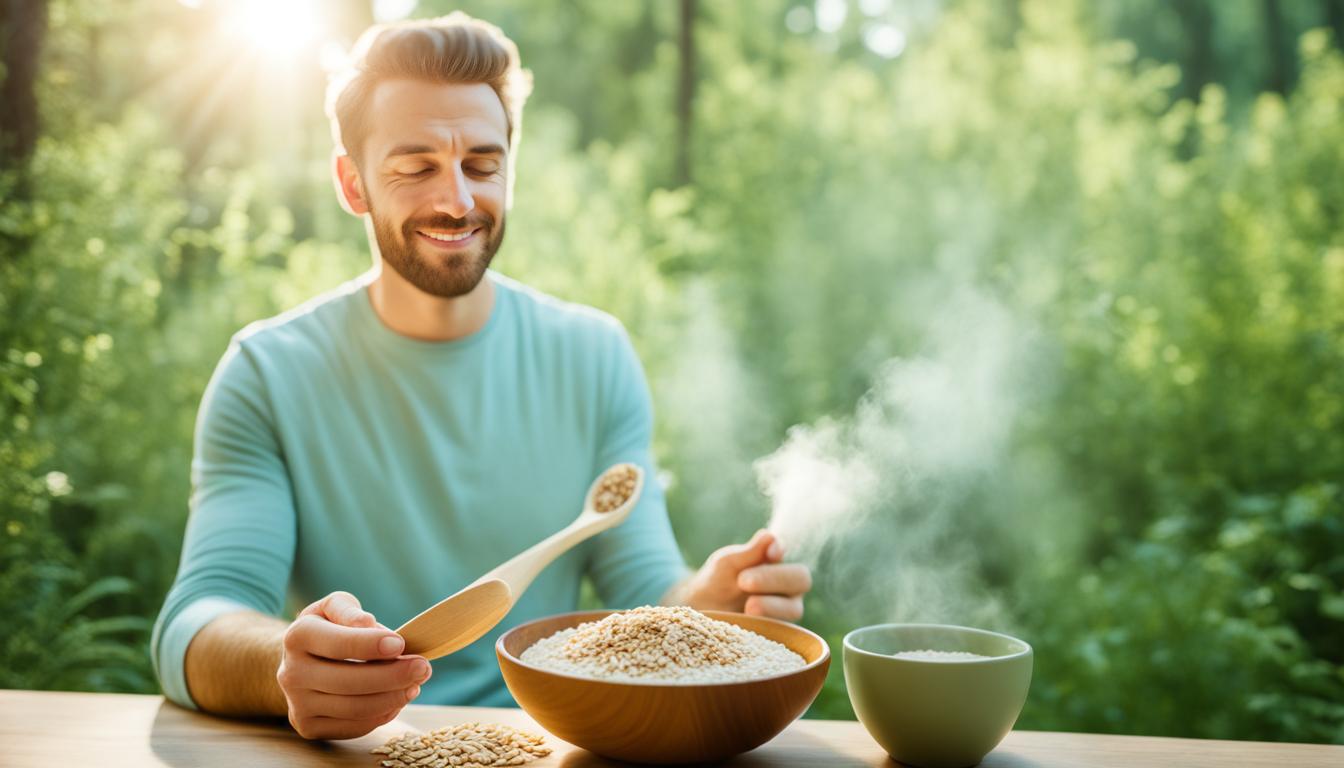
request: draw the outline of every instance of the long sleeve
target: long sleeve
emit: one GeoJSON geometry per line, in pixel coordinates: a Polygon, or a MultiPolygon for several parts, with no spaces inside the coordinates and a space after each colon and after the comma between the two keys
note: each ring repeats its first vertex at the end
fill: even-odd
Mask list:
{"type": "Polygon", "coordinates": [[[588,571],[605,605],[614,608],[626,608],[656,603],[671,586],[688,574],[688,570],[676,542],[667,514],[665,496],[658,478],[651,447],[653,420],[651,398],[642,368],[626,333],[613,334],[610,368],[602,385],[605,409],[604,424],[593,475],[618,462],[632,462],[642,467],[646,475],[641,498],[624,523],[596,538],[588,571]]]}
{"type": "Polygon", "coordinates": [[[184,661],[188,644],[203,626],[223,614],[248,608],[279,616],[295,556],[296,518],[290,481],[274,428],[275,421],[263,382],[245,344],[235,339],[221,361],[206,390],[196,424],[189,517],[178,573],[156,622],[150,646],[154,664],[164,695],[181,705],[195,708],[185,682],[184,661]]]}

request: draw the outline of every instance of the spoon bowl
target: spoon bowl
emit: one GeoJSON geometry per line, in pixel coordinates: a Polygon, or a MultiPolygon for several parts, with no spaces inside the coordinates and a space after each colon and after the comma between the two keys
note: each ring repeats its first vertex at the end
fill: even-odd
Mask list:
{"type": "Polygon", "coordinates": [[[503,580],[490,579],[475,583],[446,598],[409,621],[397,630],[406,643],[404,653],[424,656],[428,660],[448,655],[464,647],[485,634],[502,620],[514,602],[510,588],[503,580]]]}

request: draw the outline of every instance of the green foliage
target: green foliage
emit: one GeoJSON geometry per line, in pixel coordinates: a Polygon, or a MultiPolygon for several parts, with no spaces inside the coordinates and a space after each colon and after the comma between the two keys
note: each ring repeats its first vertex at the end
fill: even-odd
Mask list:
{"type": "Polygon", "coordinates": [[[1229,511],[1225,520],[1207,527],[1180,513],[1156,521],[1138,541],[1125,545],[1080,580],[1076,573],[1054,572],[1030,587],[1048,600],[1037,601],[1023,621],[1033,628],[1038,668],[1026,721],[1033,728],[1182,735],[1190,732],[1224,734],[1240,738],[1272,738],[1283,733],[1307,741],[1339,742],[1344,739],[1344,675],[1338,660],[1338,640],[1344,624],[1344,498],[1338,485],[1313,485],[1284,496],[1211,495],[1206,504],[1229,511]],[[1210,694],[1229,698],[1224,706],[1211,706],[1210,694]],[[1123,703],[1141,701],[1145,707],[1128,707],[1123,703]]]}
{"type": "Polygon", "coordinates": [[[134,596],[138,587],[128,579],[107,576],[75,591],[87,579],[81,571],[49,561],[36,567],[15,566],[8,569],[0,580],[4,595],[20,598],[12,607],[5,599],[13,629],[6,637],[0,650],[8,664],[0,674],[0,688],[40,687],[61,690],[76,689],[102,691],[151,691],[156,688],[148,662],[146,640],[153,619],[128,615],[95,618],[95,611],[112,596],[134,596]]]}
{"type": "MultiPolygon", "coordinates": [[[[76,558],[123,534],[128,523],[103,514],[103,508],[126,494],[117,473],[127,431],[120,400],[105,408],[132,375],[140,335],[152,325],[158,281],[154,278],[157,243],[177,210],[170,193],[176,171],[171,154],[156,149],[146,121],[132,119],[119,126],[106,126],[60,144],[44,140],[31,162],[30,173],[43,182],[33,199],[6,202],[0,331],[6,361],[3,380],[0,500],[6,535],[0,562],[6,585],[0,592],[0,610],[15,619],[5,642],[8,683],[36,687],[151,688],[153,683],[144,654],[131,650],[144,642],[146,594],[134,599],[141,588],[160,584],[174,546],[168,537],[157,541],[159,552],[139,552],[153,564],[152,578],[139,586],[122,578],[101,578],[78,567],[76,558]],[[56,649],[69,655],[68,661],[47,654],[56,649]],[[116,614],[132,606],[135,616],[116,614]]],[[[125,549],[115,552],[118,570],[127,566],[125,549]]]]}
{"type": "MultiPolygon", "coordinates": [[[[849,413],[887,359],[919,355],[928,342],[928,319],[962,287],[990,296],[1037,333],[1041,358],[999,471],[972,479],[944,513],[974,548],[976,597],[1004,607],[1004,627],[1035,644],[1037,669],[1022,728],[1344,742],[1344,362],[1344,60],[1323,29],[1301,36],[1290,94],[1259,93],[1265,62],[1237,70],[1234,44],[1252,33],[1248,4],[1219,6],[1216,66],[1197,100],[1186,99],[1177,21],[1132,4],[954,2],[910,24],[907,52],[886,60],[863,48],[858,8],[838,32],[787,32],[785,17],[806,5],[778,0],[700,4],[692,186],[670,190],[677,64],[675,5],[517,2],[421,3],[422,15],[465,6],[514,35],[538,83],[525,120],[516,204],[498,267],[542,289],[614,312],[632,331],[656,393],[659,450],[678,538],[693,561],[766,520],[751,461],[778,447],[790,426],[849,413]]],[[[147,630],[173,575],[185,517],[192,426],[200,394],[231,333],[355,275],[368,263],[361,226],[331,203],[318,94],[293,117],[302,130],[237,136],[246,108],[222,124],[177,122],[196,102],[173,89],[136,91],[154,77],[120,44],[146,34],[152,61],[180,60],[204,46],[186,8],[139,3],[131,15],[161,21],[143,30],[121,25],[91,0],[55,2],[41,89],[47,130],[26,176],[0,175],[0,608],[0,686],[151,691],[147,630]]],[[[819,583],[805,622],[827,638],[838,658],[811,716],[851,717],[838,654],[843,633],[873,619],[842,599],[848,583],[819,583]]],[[[281,111],[274,103],[255,120],[274,129],[281,111]]],[[[1317,22],[1294,10],[1294,31],[1317,22]]]]}

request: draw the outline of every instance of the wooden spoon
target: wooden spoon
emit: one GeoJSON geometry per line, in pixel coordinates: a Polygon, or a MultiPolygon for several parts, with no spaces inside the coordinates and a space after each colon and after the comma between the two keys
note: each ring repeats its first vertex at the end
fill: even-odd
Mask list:
{"type": "Polygon", "coordinates": [[[583,510],[571,524],[482,576],[470,585],[441,601],[410,620],[396,630],[405,640],[405,653],[435,659],[458,651],[481,637],[501,621],[539,573],[558,557],[583,541],[624,521],[640,497],[644,480],[643,470],[635,464],[619,464],[609,468],[592,483],[585,497],[583,510]],[[615,471],[626,468],[634,472],[634,489],[621,505],[609,511],[600,512],[595,509],[595,499],[604,478],[615,471]]]}

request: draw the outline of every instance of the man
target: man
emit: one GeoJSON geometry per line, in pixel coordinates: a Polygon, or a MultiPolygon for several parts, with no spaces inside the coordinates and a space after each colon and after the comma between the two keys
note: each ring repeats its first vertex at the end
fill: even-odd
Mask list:
{"type": "Polygon", "coordinates": [[[355,47],[352,72],[334,83],[329,105],[337,147],[334,172],[341,204],[368,224],[376,264],[370,273],[279,317],[251,326],[235,337],[205,392],[197,424],[190,517],[179,572],[155,627],[152,653],[165,694],[176,702],[224,715],[283,715],[307,739],[361,736],[391,719],[413,698],[436,704],[509,705],[491,646],[503,629],[540,616],[576,609],[582,576],[589,576],[606,604],[621,608],[657,602],[798,619],[811,581],[806,567],[781,563],[781,544],[761,531],[749,543],[722,548],[694,573],[680,559],[657,482],[649,482],[626,523],[575,548],[544,571],[498,628],[466,649],[433,662],[407,654],[393,627],[573,520],[589,483],[608,465],[630,460],[656,478],[650,447],[652,421],[648,390],[632,346],[619,322],[597,311],[552,299],[487,269],[503,239],[522,107],[530,86],[513,44],[495,28],[457,13],[450,17],[372,28],[355,47]],[[288,592],[295,604],[308,604],[293,622],[280,619],[288,592]]]}

